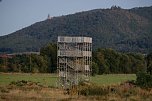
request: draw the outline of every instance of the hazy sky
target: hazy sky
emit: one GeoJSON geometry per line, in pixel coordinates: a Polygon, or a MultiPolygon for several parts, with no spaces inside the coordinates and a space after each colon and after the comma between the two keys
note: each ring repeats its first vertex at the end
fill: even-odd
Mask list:
{"type": "Polygon", "coordinates": [[[38,22],[46,19],[48,14],[50,14],[50,16],[59,16],[63,15],[72,14],[78,12],[94,9],[101,8],[109,8],[114,5],[120,6],[122,8],[128,9],[130,8],[137,7],[152,6],[152,0],[0,0],[0,36],[9,34],[13,32],[28,26],[36,22],[38,22]]]}

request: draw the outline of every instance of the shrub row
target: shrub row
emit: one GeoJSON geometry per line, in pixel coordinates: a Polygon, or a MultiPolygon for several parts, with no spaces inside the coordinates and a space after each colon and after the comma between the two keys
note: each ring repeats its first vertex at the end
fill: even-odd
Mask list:
{"type": "Polygon", "coordinates": [[[152,88],[152,75],[148,73],[142,72],[141,72],[137,74],[137,78],[136,83],[137,85],[143,88],[152,88]]]}

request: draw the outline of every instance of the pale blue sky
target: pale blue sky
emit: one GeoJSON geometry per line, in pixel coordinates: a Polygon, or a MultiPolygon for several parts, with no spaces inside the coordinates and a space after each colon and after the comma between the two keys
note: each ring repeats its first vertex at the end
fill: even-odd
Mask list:
{"type": "Polygon", "coordinates": [[[58,16],[76,13],[77,12],[85,11],[93,9],[104,8],[109,8],[114,5],[120,6],[122,8],[128,9],[130,8],[137,7],[152,6],[152,0],[0,0],[0,36],[9,34],[23,28],[28,26],[36,22],[42,21],[46,19],[48,14],[50,14],[50,16],[58,16]]]}

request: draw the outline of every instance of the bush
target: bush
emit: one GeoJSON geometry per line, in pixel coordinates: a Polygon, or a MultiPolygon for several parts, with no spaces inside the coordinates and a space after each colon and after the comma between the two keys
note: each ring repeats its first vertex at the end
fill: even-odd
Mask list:
{"type": "Polygon", "coordinates": [[[13,81],[8,85],[13,85],[21,87],[26,86],[42,86],[38,83],[40,82],[35,82],[22,80],[20,81],[13,81]]]}
{"type": "Polygon", "coordinates": [[[89,84],[82,84],[80,85],[79,94],[82,95],[88,96],[92,95],[90,96],[99,95],[105,95],[109,93],[108,89],[102,86],[98,86],[93,84],[87,85],[89,84]]]}
{"type": "Polygon", "coordinates": [[[136,84],[143,88],[152,88],[152,75],[151,75],[148,73],[141,72],[137,74],[137,77],[136,84]]]}
{"type": "Polygon", "coordinates": [[[94,96],[92,95],[104,95],[108,94],[108,90],[101,87],[97,87],[96,85],[96,87],[94,86],[92,87],[88,87],[80,90],[79,93],[79,94],[87,96],[90,95],[94,96]]]}

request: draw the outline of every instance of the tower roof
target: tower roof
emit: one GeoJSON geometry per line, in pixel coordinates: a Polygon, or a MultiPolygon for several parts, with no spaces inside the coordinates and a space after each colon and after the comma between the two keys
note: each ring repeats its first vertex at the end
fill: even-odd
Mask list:
{"type": "Polygon", "coordinates": [[[48,15],[47,19],[51,19],[50,15],[48,13],[48,15]]]}

